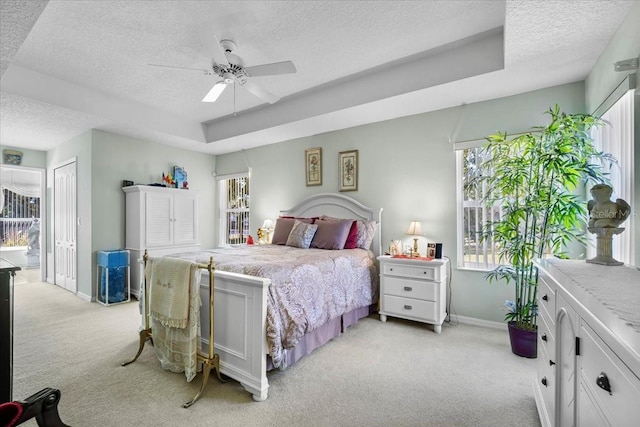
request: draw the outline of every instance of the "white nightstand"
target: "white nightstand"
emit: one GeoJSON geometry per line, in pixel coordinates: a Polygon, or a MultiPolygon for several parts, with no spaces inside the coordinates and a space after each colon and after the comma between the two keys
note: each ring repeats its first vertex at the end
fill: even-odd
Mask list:
{"type": "Polygon", "coordinates": [[[446,316],[446,293],[447,271],[449,260],[445,258],[428,261],[408,258],[393,258],[389,256],[381,256],[377,258],[380,262],[381,294],[379,313],[381,322],[385,322],[389,316],[433,324],[434,332],[439,333],[446,316]]]}

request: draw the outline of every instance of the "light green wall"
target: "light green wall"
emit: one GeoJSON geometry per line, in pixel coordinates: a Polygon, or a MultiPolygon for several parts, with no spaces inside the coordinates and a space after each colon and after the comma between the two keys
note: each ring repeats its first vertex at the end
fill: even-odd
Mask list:
{"type": "Polygon", "coordinates": [[[47,223],[48,237],[46,245],[47,261],[47,281],[54,283],[54,246],[53,229],[51,221],[53,205],[54,169],[62,164],[74,159],[76,163],[77,187],[77,213],[78,221],[76,247],[77,253],[77,284],[78,292],[85,298],[91,297],[91,262],[92,258],[91,249],[91,154],[91,141],[92,131],[88,131],[47,152],[46,166],[47,170],[47,223]]]}
{"type": "Polygon", "coordinates": [[[557,102],[565,112],[584,112],[584,86],[582,81],[511,97],[376,123],[218,156],[216,173],[223,174],[244,171],[251,166],[251,229],[254,234],[265,218],[276,218],[280,209],[289,208],[304,197],[320,192],[338,192],[338,152],[357,149],[359,153],[359,191],[345,193],[368,206],[383,208],[383,248],[393,239],[401,239],[408,245],[412,240],[403,234],[412,220],[420,220],[427,238],[420,242],[420,251],[424,252],[426,240],[444,243],[444,254],[452,259],[452,310],[457,315],[495,321],[503,321],[503,300],[513,298],[513,288],[498,284],[486,284],[483,272],[458,270],[456,252],[456,197],[455,152],[448,138],[459,128],[457,140],[478,139],[496,131],[523,132],[532,126],[547,124],[546,110],[557,102]],[[304,177],[304,149],[321,146],[323,157],[323,186],[306,187],[304,177]]]}
{"type": "Polygon", "coordinates": [[[618,61],[638,57],[640,53],[640,2],[636,2],[631,9],[590,72],[586,80],[585,91],[586,105],[588,112],[593,113],[613,90],[619,85],[629,72],[616,72],[614,69],[614,63],[618,61]]]}
{"type": "MultiPolygon", "coordinates": [[[[44,169],[46,165],[46,152],[44,151],[34,150],[14,147],[0,144],[0,153],[6,149],[19,151],[23,153],[22,161],[20,165],[24,167],[40,168],[44,169]]],[[[0,158],[0,163],[4,163],[4,157],[3,154],[0,158]]]]}
{"type": "Polygon", "coordinates": [[[94,255],[92,279],[96,277],[95,255],[96,251],[124,248],[125,242],[125,214],[124,193],[121,188],[122,180],[130,180],[137,184],[160,183],[163,173],[169,173],[174,165],[182,166],[188,173],[189,191],[198,193],[199,225],[201,247],[208,248],[214,246],[214,223],[212,214],[215,210],[215,190],[213,172],[215,165],[215,156],[150,142],[98,130],[94,130],[92,142],[92,195],[91,200],[92,214],[92,240],[91,251],[94,255]]]}
{"type": "MultiPolygon", "coordinates": [[[[215,197],[213,172],[215,165],[214,156],[140,140],[93,129],[50,151],[47,156],[48,182],[52,183],[53,167],[62,162],[75,157],[77,162],[78,190],[77,194],[78,216],[80,220],[78,228],[78,292],[85,298],[95,298],[96,251],[123,248],[125,243],[124,208],[124,194],[121,189],[122,180],[130,180],[140,184],[160,182],[162,174],[170,171],[173,165],[180,165],[188,172],[190,190],[199,193],[198,204],[200,216],[200,237],[203,247],[214,246],[214,222],[212,218],[215,197]]],[[[49,237],[47,247],[48,259],[47,280],[53,282],[52,236],[49,237]]],[[[47,197],[52,200],[52,184],[47,184],[47,197]]],[[[49,208],[47,217],[50,222],[51,212],[49,208]]]]}

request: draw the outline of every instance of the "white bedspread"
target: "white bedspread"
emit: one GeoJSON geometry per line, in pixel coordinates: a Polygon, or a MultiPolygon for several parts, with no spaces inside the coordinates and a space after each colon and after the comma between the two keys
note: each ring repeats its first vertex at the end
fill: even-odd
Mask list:
{"type": "Polygon", "coordinates": [[[360,249],[338,250],[303,249],[278,245],[244,245],[225,248],[171,255],[205,264],[213,256],[215,269],[271,279],[272,283],[269,288],[267,306],[267,338],[269,351],[274,367],[279,367],[284,357],[284,350],[295,346],[304,334],[349,311],[373,304],[378,298],[379,280],[373,252],[360,249]]]}

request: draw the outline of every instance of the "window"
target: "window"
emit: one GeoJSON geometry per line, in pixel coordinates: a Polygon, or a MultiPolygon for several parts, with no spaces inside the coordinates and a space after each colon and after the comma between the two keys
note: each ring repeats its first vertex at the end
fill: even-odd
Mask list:
{"type": "MultiPolygon", "coordinates": [[[[615,201],[619,197],[633,206],[634,182],[633,170],[634,150],[633,119],[634,115],[633,90],[628,90],[600,117],[609,123],[601,128],[595,129],[592,137],[600,150],[610,153],[618,160],[618,164],[612,166],[609,176],[614,193],[611,199],[615,201]]],[[[635,221],[631,216],[620,226],[627,229],[612,240],[612,254],[615,259],[629,265],[633,265],[635,258],[633,241],[635,221]]],[[[587,259],[596,256],[596,239],[594,235],[590,235],[591,243],[587,249],[587,259]]]]}
{"type": "Polygon", "coordinates": [[[0,198],[0,246],[29,246],[29,231],[34,224],[39,227],[40,207],[40,197],[34,197],[34,190],[28,186],[20,185],[13,185],[13,183],[2,183],[0,198]]]}
{"type": "MultiPolygon", "coordinates": [[[[500,220],[500,208],[496,206],[488,206],[482,202],[485,193],[484,182],[478,186],[473,178],[479,173],[480,166],[486,159],[484,150],[479,146],[465,148],[461,148],[456,151],[458,204],[458,267],[463,268],[487,270],[491,270],[497,266],[499,262],[495,245],[491,238],[483,239],[481,237],[484,225],[488,222],[500,220]]],[[[484,140],[478,140],[477,145],[483,144],[484,140]]]]}
{"type": "Polygon", "coordinates": [[[219,182],[220,208],[220,245],[241,244],[245,243],[250,233],[250,210],[249,173],[244,174],[228,175],[218,178],[219,182]]]}

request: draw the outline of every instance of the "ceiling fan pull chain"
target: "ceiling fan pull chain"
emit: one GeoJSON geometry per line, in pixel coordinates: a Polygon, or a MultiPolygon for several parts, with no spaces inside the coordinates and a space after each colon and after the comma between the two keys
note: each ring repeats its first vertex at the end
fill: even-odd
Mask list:
{"type": "Polygon", "coordinates": [[[234,98],[233,105],[233,115],[235,118],[236,114],[236,83],[234,80],[233,85],[233,100],[234,98]]]}

